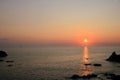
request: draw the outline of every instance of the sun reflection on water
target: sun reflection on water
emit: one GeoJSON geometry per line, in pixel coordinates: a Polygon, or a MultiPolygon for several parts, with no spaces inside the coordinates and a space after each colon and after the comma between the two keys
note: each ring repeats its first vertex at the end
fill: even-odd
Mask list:
{"type": "Polygon", "coordinates": [[[85,45],[84,50],[83,57],[81,66],[80,67],[80,75],[82,76],[86,76],[92,74],[93,72],[91,63],[89,61],[89,57],[88,53],[89,55],[88,51],[88,47],[86,46],[85,45]]]}

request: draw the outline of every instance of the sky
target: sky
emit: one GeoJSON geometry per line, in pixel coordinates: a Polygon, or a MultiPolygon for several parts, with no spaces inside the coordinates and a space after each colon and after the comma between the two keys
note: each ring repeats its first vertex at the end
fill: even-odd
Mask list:
{"type": "Polygon", "coordinates": [[[88,44],[91,45],[120,45],[120,0],[0,0],[0,45],[11,45],[15,44],[30,45],[81,45],[85,44],[83,42],[86,37],[88,40],[88,44]]]}

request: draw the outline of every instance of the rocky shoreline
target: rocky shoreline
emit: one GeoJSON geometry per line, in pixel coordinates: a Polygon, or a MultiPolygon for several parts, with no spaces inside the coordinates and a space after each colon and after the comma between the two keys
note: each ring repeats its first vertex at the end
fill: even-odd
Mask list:
{"type": "Polygon", "coordinates": [[[96,78],[102,80],[120,80],[120,75],[117,75],[113,73],[109,73],[105,72],[107,73],[94,74],[89,75],[85,76],[80,76],[76,74],[73,75],[69,78],[74,80],[79,79],[89,79],[96,78]]]}

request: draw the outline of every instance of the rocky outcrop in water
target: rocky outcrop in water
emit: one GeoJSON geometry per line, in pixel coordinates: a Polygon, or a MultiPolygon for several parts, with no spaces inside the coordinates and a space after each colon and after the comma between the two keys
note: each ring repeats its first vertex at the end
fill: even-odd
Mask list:
{"type": "Polygon", "coordinates": [[[101,64],[96,63],[92,65],[95,65],[93,66],[99,67],[103,65],[101,64]]]}
{"type": "Polygon", "coordinates": [[[113,52],[111,56],[107,59],[106,58],[107,61],[118,62],[120,63],[120,55],[117,55],[116,52],[113,52]]]}
{"type": "Polygon", "coordinates": [[[96,74],[92,74],[84,76],[80,76],[76,74],[74,74],[74,75],[69,78],[72,79],[88,79],[97,77],[97,75],[96,74]]]}
{"type": "Polygon", "coordinates": [[[87,80],[85,79],[89,80],[87,79],[92,80],[120,80],[120,75],[117,75],[113,73],[109,73],[105,72],[107,73],[94,74],[89,75],[85,76],[80,76],[76,74],[72,75],[70,78],[70,79],[75,80],[85,80],[83,79],[87,80]]]}
{"type": "Polygon", "coordinates": [[[9,63],[13,63],[15,61],[11,60],[7,60],[6,62],[9,63]]]}
{"type": "Polygon", "coordinates": [[[4,51],[0,51],[0,57],[4,57],[8,56],[6,52],[4,51]]]}

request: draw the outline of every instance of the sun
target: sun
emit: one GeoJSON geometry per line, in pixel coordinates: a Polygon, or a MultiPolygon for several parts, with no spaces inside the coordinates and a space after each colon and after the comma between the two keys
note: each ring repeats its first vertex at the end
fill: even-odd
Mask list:
{"type": "Polygon", "coordinates": [[[89,41],[86,39],[84,39],[84,42],[87,43],[89,41]]]}

